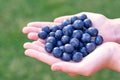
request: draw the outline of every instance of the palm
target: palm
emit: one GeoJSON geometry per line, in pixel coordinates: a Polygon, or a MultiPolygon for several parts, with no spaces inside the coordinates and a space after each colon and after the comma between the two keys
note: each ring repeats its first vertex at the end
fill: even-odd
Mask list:
{"type": "MultiPolygon", "coordinates": [[[[108,48],[108,44],[106,45],[105,43],[100,46],[93,52],[84,58],[81,62],[77,63],[69,62],[64,62],[61,60],[54,57],[49,53],[47,53],[44,49],[45,44],[43,40],[40,39],[39,40],[37,35],[39,31],[40,31],[42,27],[47,26],[52,26],[60,24],[60,23],[66,19],[68,19],[72,16],[66,16],[58,18],[53,22],[34,22],[27,25],[28,26],[23,29],[24,34],[25,33],[29,35],[28,36],[29,39],[38,40],[31,43],[26,43],[24,44],[24,48],[28,49],[25,52],[26,55],[32,57],[45,63],[52,66],[52,69],[55,70],[55,65],[58,64],[63,64],[63,67],[65,67],[65,69],[60,70],[69,74],[79,74],[88,75],[94,73],[102,68],[104,68],[106,63],[107,59],[109,59],[110,55],[109,57],[108,54],[104,54],[109,52],[105,52],[110,48],[108,48]],[[74,67],[76,67],[76,69],[80,68],[79,72],[78,70],[71,69],[74,67]],[[90,67],[86,69],[85,66],[90,66],[90,67]],[[71,67],[70,69],[68,68],[70,65],[71,67]],[[87,73],[86,71],[87,69],[87,73]]],[[[100,34],[104,37],[104,41],[113,41],[112,39],[107,36],[111,35],[110,31],[109,24],[106,22],[108,21],[107,18],[102,15],[93,13],[84,13],[87,14],[88,18],[90,18],[92,20],[93,24],[93,26],[97,28],[98,29],[100,34]]],[[[75,15],[79,15],[81,14],[77,14],[75,15]]]]}

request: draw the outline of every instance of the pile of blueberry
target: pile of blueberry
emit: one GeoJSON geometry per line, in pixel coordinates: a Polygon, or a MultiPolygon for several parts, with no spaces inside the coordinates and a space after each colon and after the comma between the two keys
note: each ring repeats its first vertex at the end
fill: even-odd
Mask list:
{"type": "Polygon", "coordinates": [[[70,19],[66,20],[62,23],[59,25],[54,26],[51,28],[48,26],[43,27],[41,31],[38,33],[38,37],[45,40],[45,49],[48,53],[52,53],[54,57],[59,58],[65,61],[69,61],[71,60],[75,62],[78,62],[82,60],[82,58],[86,56],[94,50],[95,50],[95,49],[98,45],[102,44],[103,40],[103,37],[102,36],[98,34],[98,30],[94,27],[92,27],[92,23],[90,19],[88,19],[86,14],[83,14],[79,16],[74,16],[70,19]]]}

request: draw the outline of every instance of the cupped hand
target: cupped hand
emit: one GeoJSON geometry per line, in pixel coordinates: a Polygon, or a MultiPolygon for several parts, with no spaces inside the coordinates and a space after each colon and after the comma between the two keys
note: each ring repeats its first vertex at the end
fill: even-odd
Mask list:
{"type": "Polygon", "coordinates": [[[53,55],[49,53],[46,52],[44,48],[44,41],[40,40],[39,40],[32,42],[33,43],[28,42],[24,44],[24,48],[26,49],[25,54],[28,56],[38,60],[47,64],[50,65],[52,70],[55,71],[59,71],[64,72],[72,76],[75,75],[81,75],[88,76],[92,75],[98,71],[104,68],[107,68],[112,69],[118,71],[120,71],[120,63],[114,61],[118,60],[119,62],[120,54],[119,55],[120,51],[120,49],[119,51],[120,46],[119,44],[112,42],[108,42],[104,43],[98,47],[91,53],[85,57],[84,56],[83,60],[77,63],[71,61],[69,62],[65,62],[60,59],[53,57],[53,55]],[[114,52],[115,51],[117,52],[114,52]]]}
{"type": "Polygon", "coordinates": [[[111,20],[105,17],[104,15],[96,13],[86,12],[81,12],[83,13],[75,14],[76,15],[63,16],[55,19],[54,22],[34,22],[28,23],[26,27],[23,28],[23,33],[28,34],[28,38],[33,40],[37,40],[38,38],[37,34],[38,34],[39,31],[40,33],[41,28],[45,26],[48,26],[53,27],[54,25],[58,25],[62,23],[64,20],[69,19],[73,16],[80,16],[82,14],[86,14],[89,19],[91,19],[92,23],[92,26],[97,28],[99,30],[99,34],[103,36],[105,42],[108,41],[116,41],[115,35],[114,32],[114,27],[111,27],[111,20]]]}

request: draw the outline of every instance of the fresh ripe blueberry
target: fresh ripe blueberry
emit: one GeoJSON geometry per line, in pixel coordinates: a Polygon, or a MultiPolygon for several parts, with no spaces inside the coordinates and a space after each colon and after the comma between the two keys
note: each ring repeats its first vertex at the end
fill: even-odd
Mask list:
{"type": "Polygon", "coordinates": [[[47,34],[48,36],[47,32],[43,31],[41,31],[38,33],[38,37],[43,39],[47,38],[47,34]]]}
{"type": "Polygon", "coordinates": [[[55,32],[51,32],[50,31],[49,36],[55,37],[55,32]]]}
{"type": "Polygon", "coordinates": [[[63,21],[62,25],[63,23],[63,27],[64,26],[70,25],[71,24],[71,20],[66,20],[64,21],[63,21]]]}
{"type": "Polygon", "coordinates": [[[62,30],[64,35],[71,36],[73,31],[73,26],[72,25],[69,25],[65,26],[62,30]]]}
{"type": "Polygon", "coordinates": [[[54,47],[52,43],[46,43],[45,46],[45,50],[49,53],[51,53],[54,47]]]}
{"type": "Polygon", "coordinates": [[[61,30],[65,27],[63,23],[60,25],[58,25],[58,29],[61,30]]]}
{"type": "Polygon", "coordinates": [[[80,20],[76,20],[73,24],[73,27],[78,30],[82,29],[84,25],[84,22],[80,20]]]}
{"type": "Polygon", "coordinates": [[[70,37],[65,35],[63,36],[62,36],[61,40],[63,44],[65,44],[69,42],[70,41],[70,37]]]}
{"type": "Polygon", "coordinates": [[[79,48],[80,48],[84,47],[84,43],[83,42],[79,42],[79,48]]]}
{"type": "Polygon", "coordinates": [[[91,27],[87,29],[86,32],[87,32],[92,36],[97,36],[98,35],[98,31],[97,28],[93,27],[91,27]]]}
{"type": "Polygon", "coordinates": [[[99,45],[103,43],[103,37],[101,35],[97,35],[99,36],[96,36],[95,41],[96,45],[99,45]]]}
{"type": "Polygon", "coordinates": [[[62,56],[62,60],[65,61],[70,61],[72,58],[72,54],[66,53],[64,52],[62,56]]]}
{"type": "Polygon", "coordinates": [[[87,56],[88,54],[86,47],[82,47],[81,49],[80,47],[80,51],[83,55],[83,57],[87,56]]]}
{"type": "Polygon", "coordinates": [[[76,54],[73,54],[72,60],[76,62],[77,62],[81,61],[83,57],[82,53],[78,52],[74,53],[76,54]]]}
{"type": "Polygon", "coordinates": [[[56,25],[51,28],[52,32],[55,32],[59,29],[57,25],[56,25]]]}
{"type": "Polygon", "coordinates": [[[94,50],[95,50],[96,46],[96,44],[92,43],[87,43],[86,46],[87,52],[90,53],[94,50]]]}
{"type": "Polygon", "coordinates": [[[74,47],[70,44],[65,44],[64,48],[65,46],[65,52],[70,53],[72,53],[74,51],[74,47]]]}
{"type": "Polygon", "coordinates": [[[61,30],[57,30],[55,33],[55,38],[59,40],[60,40],[63,34],[61,30]]]}
{"type": "Polygon", "coordinates": [[[72,53],[73,56],[76,52],[80,52],[78,50],[74,50],[72,53]]]}
{"type": "Polygon", "coordinates": [[[60,48],[59,47],[55,47],[52,52],[54,54],[52,55],[58,58],[60,58],[62,55],[63,54],[60,48]]]}
{"type": "Polygon", "coordinates": [[[47,26],[46,26],[42,28],[42,31],[44,31],[48,33],[50,32],[50,28],[47,26]]]}
{"type": "Polygon", "coordinates": [[[79,39],[82,37],[83,32],[80,30],[74,30],[72,36],[73,37],[79,39]]]}
{"type": "Polygon", "coordinates": [[[77,38],[73,38],[70,40],[70,44],[75,48],[78,48],[79,46],[79,40],[77,38]]]}
{"type": "Polygon", "coordinates": [[[56,45],[57,41],[56,41],[55,37],[50,36],[50,38],[49,36],[46,40],[46,44],[48,42],[49,43],[53,43],[51,44],[56,45]]]}
{"type": "Polygon", "coordinates": [[[87,43],[91,41],[91,37],[90,34],[86,33],[85,32],[82,36],[81,40],[83,40],[81,41],[87,43]]]}
{"type": "Polygon", "coordinates": [[[83,15],[79,16],[79,19],[83,21],[86,19],[87,19],[87,15],[85,14],[81,14],[83,15]]]}
{"type": "Polygon", "coordinates": [[[87,29],[88,28],[92,26],[92,23],[90,19],[85,19],[84,21],[84,25],[87,29]]]}
{"type": "Polygon", "coordinates": [[[57,45],[58,47],[63,45],[62,41],[60,39],[58,42],[57,40],[57,45]]]}
{"type": "Polygon", "coordinates": [[[75,21],[79,18],[77,16],[73,16],[72,18],[71,16],[71,23],[75,23],[73,22],[75,21]]]}
{"type": "Polygon", "coordinates": [[[62,50],[63,53],[65,50],[64,46],[62,46],[58,47],[62,50]]]}

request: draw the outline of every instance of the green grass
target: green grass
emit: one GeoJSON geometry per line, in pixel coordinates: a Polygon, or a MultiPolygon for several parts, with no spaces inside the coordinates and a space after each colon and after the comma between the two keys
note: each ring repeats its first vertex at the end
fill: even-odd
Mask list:
{"type": "Polygon", "coordinates": [[[74,14],[84,11],[94,12],[101,13],[105,15],[110,18],[115,18],[120,17],[120,9],[119,11],[120,5],[120,1],[118,0],[0,0],[0,80],[119,80],[120,78],[120,73],[115,72],[110,70],[103,70],[90,77],[79,76],[75,77],[71,77],[64,73],[60,72],[53,72],[51,71],[49,66],[43,63],[33,59],[25,56],[24,54],[23,43],[30,40],[27,39],[26,35],[22,34],[21,30],[28,22],[37,21],[51,21],[55,18],[60,16],[74,14]]]}

